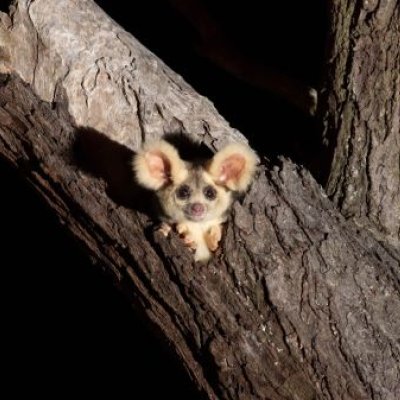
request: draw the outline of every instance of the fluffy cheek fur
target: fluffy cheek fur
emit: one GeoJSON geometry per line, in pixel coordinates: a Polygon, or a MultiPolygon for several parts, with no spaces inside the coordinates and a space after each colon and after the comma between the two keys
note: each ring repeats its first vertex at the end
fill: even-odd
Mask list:
{"type": "Polygon", "coordinates": [[[209,174],[205,173],[203,175],[204,180],[211,185],[217,190],[217,194],[216,199],[211,201],[207,200],[206,202],[207,208],[207,215],[205,219],[207,221],[214,220],[218,220],[222,221],[225,220],[225,213],[229,208],[232,202],[232,192],[224,187],[215,185],[213,180],[209,174]]]}
{"type": "Polygon", "coordinates": [[[170,222],[174,222],[178,223],[184,221],[186,218],[182,206],[177,205],[176,198],[174,192],[176,188],[175,186],[168,186],[163,189],[156,192],[159,202],[164,214],[164,218],[165,218],[170,222]]]}
{"type": "MultiPolygon", "coordinates": [[[[188,220],[188,218],[184,211],[188,203],[187,201],[178,200],[174,194],[175,186],[169,186],[157,192],[158,199],[166,218],[171,222],[181,223],[188,220]]],[[[225,218],[225,214],[232,202],[232,195],[230,191],[222,187],[214,186],[217,191],[217,196],[215,200],[210,201],[203,198],[201,202],[206,206],[207,210],[206,214],[203,220],[198,223],[216,220],[222,222],[225,218]]]]}

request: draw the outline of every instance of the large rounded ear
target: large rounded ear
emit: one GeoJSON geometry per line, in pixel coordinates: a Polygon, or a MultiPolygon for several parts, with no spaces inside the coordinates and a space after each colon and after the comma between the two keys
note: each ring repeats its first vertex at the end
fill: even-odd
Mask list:
{"type": "Polygon", "coordinates": [[[168,184],[178,184],[187,178],[188,171],[183,160],[181,160],[177,151],[174,147],[165,141],[161,140],[148,145],[136,155],[134,156],[133,163],[133,167],[138,183],[146,188],[153,190],[158,190],[168,184]]]}
{"type": "Polygon", "coordinates": [[[233,191],[244,191],[250,183],[254,174],[257,162],[257,155],[247,146],[242,144],[234,143],[228,145],[215,154],[208,166],[207,170],[216,183],[224,186],[233,191]]]}

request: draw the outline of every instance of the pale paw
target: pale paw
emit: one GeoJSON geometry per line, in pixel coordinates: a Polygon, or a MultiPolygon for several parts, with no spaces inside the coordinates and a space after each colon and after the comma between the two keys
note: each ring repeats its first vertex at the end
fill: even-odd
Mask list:
{"type": "Polygon", "coordinates": [[[185,235],[187,236],[183,236],[182,239],[185,245],[191,249],[192,250],[196,250],[197,246],[196,243],[190,235],[185,235]]]}
{"type": "Polygon", "coordinates": [[[185,224],[181,223],[182,224],[177,224],[176,229],[181,238],[185,245],[186,246],[190,248],[192,250],[196,250],[197,245],[188,228],[185,224]]]}
{"type": "Polygon", "coordinates": [[[164,237],[168,237],[169,234],[172,228],[171,225],[167,224],[166,222],[162,222],[160,226],[157,228],[157,232],[160,232],[164,237]]]}
{"type": "Polygon", "coordinates": [[[177,231],[179,235],[183,236],[184,234],[188,233],[189,230],[188,229],[187,225],[183,223],[180,223],[176,225],[176,231],[177,231]]]}
{"type": "Polygon", "coordinates": [[[222,232],[221,225],[214,225],[216,226],[212,226],[205,234],[204,237],[207,244],[207,246],[209,250],[213,251],[217,250],[220,241],[222,236],[222,232]]]}

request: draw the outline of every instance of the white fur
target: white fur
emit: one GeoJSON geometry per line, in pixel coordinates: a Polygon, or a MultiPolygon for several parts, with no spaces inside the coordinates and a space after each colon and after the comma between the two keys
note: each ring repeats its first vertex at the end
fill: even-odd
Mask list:
{"type": "Polygon", "coordinates": [[[180,157],[176,149],[168,143],[161,140],[147,146],[134,157],[133,166],[139,184],[149,189],[156,191],[168,220],[168,224],[176,224],[177,230],[183,237],[186,244],[195,248],[195,261],[207,261],[218,246],[221,235],[221,224],[225,221],[223,216],[230,205],[232,200],[231,191],[244,191],[250,183],[255,171],[257,160],[255,153],[246,145],[236,143],[228,145],[214,155],[203,171],[202,178],[205,182],[213,185],[216,189],[218,194],[216,199],[212,201],[206,201],[201,198],[195,201],[204,201],[209,208],[204,220],[195,222],[189,220],[182,207],[177,204],[178,201],[175,196],[175,189],[183,182],[189,178],[190,173],[185,163],[180,157]]]}
{"type": "Polygon", "coordinates": [[[212,254],[207,244],[205,237],[211,228],[221,224],[224,221],[221,219],[216,219],[208,221],[200,222],[196,222],[186,221],[180,225],[185,227],[191,238],[196,245],[196,248],[194,258],[196,262],[204,262],[210,259],[212,254]]]}

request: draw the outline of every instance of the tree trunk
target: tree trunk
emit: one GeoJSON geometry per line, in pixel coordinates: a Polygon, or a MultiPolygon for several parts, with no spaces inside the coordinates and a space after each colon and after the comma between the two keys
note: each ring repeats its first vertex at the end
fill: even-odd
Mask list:
{"type": "Polygon", "coordinates": [[[277,166],[260,166],[258,175],[243,201],[235,203],[216,257],[207,265],[194,265],[190,252],[175,234],[167,239],[151,230],[154,222],[139,210],[138,194],[130,183],[129,159],[144,139],[161,136],[168,132],[182,132],[197,138],[216,150],[229,140],[245,140],[216,111],[214,107],[109,18],[90,0],[56,2],[52,0],[20,1],[9,17],[2,15],[3,73],[0,88],[0,154],[23,171],[66,227],[110,275],[139,312],[171,346],[204,396],[211,399],[398,399],[400,392],[400,320],[392,317],[400,313],[400,250],[383,243],[343,218],[308,172],[284,159],[277,166]],[[81,143],[91,169],[90,174],[73,151],[77,142],[81,143]]]}
{"type": "Polygon", "coordinates": [[[329,48],[325,104],[323,104],[326,136],[335,143],[335,152],[327,188],[328,192],[345,216],[356,218],[358,224],[370,228],[381,240],[386,240],[398,247],[400,246],[400,67],[400,2],[397,0],[380,1],[329,1],[331,19],[330,34],[331,44],[329,48]]]}

